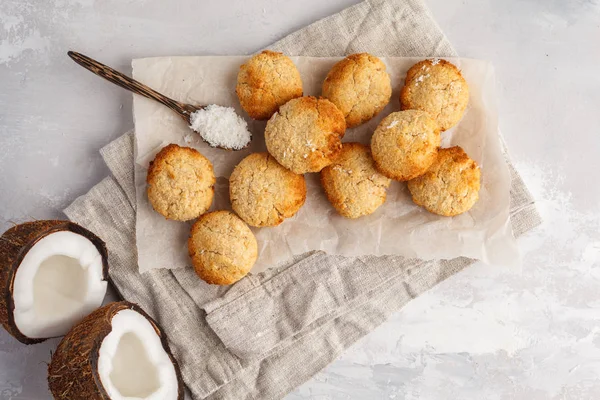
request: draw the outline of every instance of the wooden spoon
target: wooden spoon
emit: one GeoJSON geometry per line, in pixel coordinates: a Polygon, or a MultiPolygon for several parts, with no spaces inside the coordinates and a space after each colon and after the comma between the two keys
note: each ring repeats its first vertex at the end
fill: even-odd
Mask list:
{"type": "MultiPolygon", "coordinates": [[[[204,108],[207,106],[198,106],[182,103],[174,100],[127,76],[85,55],[72,51],[68,51],[67,55],[78,64],[97,75],[117,85],[134,93],[156,101],[166,106],[175,112],[184,119],[188,126],[192,126],[191,115],[195,112],[204,108]]],[[[201,133],[199,136],[206,141],[201,133]]],[[[222,147],[228,150],[232,150],[230,148],[222,147]]],[[[213,144],[206,142],[211,146],[213,144]]]]}

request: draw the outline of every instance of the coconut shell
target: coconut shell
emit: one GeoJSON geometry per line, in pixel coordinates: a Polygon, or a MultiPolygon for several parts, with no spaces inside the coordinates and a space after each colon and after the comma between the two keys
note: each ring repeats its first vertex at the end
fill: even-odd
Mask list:
{"type": "Polygon", "coordinates": [[[46,338],[30,338],[21,333],[14,321],[14,302],[13,297],[14,281],[17,270],[27,252],[40,240],[50,234],[60,231],[70,231],[85,237],[95,245],[102,257],[103,265],[103,280],[108,280],[108,266],[106,245],[103,241],[90,231],[70,221],[52,220],[41,220],[16,225],[5,232],[0,238],[0,322],[9,333],[22,343],[31,344],[42,342],[46,338]]]}
{"type": "Polygon", "coordinates": [[[155,321],[137,305],[126,301],[110,303],[98,309],[74,326],[62,340],[52,358],[48,369],[49,373],[48,380],[50,390],[56,400],[106,400],[110,399],[101,382],[98,371],[99,350],[104,339],[112,330],[111,320],[120,310],[131,309],[141,314],[150,322],[160,339],[163,347],[174,365],[178,383],[178,400],[184,400],[184,385],[178,364],[170,350],[166,335],[155,321]]]}

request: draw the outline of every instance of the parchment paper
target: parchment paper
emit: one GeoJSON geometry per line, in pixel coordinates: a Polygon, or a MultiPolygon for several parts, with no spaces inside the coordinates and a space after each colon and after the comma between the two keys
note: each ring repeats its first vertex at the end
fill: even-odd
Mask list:
{"type": "MultiPolygon", "coordinates": [[[[449,259],[461,256],[482,260],[488,264],[510,266],[519,264],[519,255],[509,223],[509,197],[510,179],[499,138],[493,67],[488,62],[470,59],[448,59],[460,67],[470,87],[469,107],[462,121],[455,127],[442,134],[442,146],[460,145],[481,166],[482,182],[479,201],[469,212],[453,218],[437,216],[413,204],[405,183],[393,182],[388,191],[387,202],[371,215],[353,221],[339,216],[328,202],[319,184],[318,174],[305,174],[308,193],[306,203],[296,215],[275,228],[253,228],[259,244],[259,257],[252,272],[259,272],[277,265],[295,255],[314,250],[347,256],[395,254],[409,258],[434,259],[449,259]]],[[[167,220],[153,210],[146,196],[146,176],[148,164],[162,147],[170,143],[194,147],[212,161],[217,179],[212,209],[231,209],[228,196],[228,177],[235,165],[251,152],[266,151],[263,134],[265,122],[252,121],[242,110],[235,94],[236,79],[239,66],[247,60],[248,56],[220,57],[164,57],[133,60],[133,78],[177,100],[194,104],[216,104],[234,107],[248,122],[253,135],[252,145],[247,150],[234,152],[211,148],[189,129],[180,117],[162,105],[139,96],[134,96],[134,114],[136,138],[136,166],[135,170],[137,206],[136,227],[138,257],[140,272],[155,268],[177,268],[192,265],[187,253],[187,239],[191,224],[167,220]]],[[[344,141],[357,141],[367,144],[379,121],[391,112],[399,110],[399,92],[408,69],[421,58],[381,58],[386,63],[394,91],[390,103],[380,115],[364,125],[347,130],[344,141]]],[[[305,95],[320,95],[322,82],[330,68],[339,58],[292,57],[302,76],[305,95]]]]}

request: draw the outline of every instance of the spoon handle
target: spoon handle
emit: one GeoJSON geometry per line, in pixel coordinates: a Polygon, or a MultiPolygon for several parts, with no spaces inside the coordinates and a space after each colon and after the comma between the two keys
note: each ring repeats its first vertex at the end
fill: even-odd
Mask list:
{"type": "Polygon", "coordinates": [[[69,51],[67,55],[78,64],[92,72],[119,86],[132,92],[156,101],[168,107],[177,113],[190,124],[190,114],[195,111],[194,107],[174,100],[127,76],[97,61],[77,52],[69,51]]]}

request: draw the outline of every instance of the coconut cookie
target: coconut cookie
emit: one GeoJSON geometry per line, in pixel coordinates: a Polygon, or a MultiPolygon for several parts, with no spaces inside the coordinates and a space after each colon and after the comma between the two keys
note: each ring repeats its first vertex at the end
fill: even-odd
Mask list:
{"type": "Polygon", "coordinates": [[[356,218],[373,213],[377,208],[385,202],[387,189],[391,183],[390,179],[379,173],[376,169],[368,147],[358,143],[344,143],[340,154],[335,162],[321,171],[321,182],[329,201],[342,216],[349,218],[356,218]]]}
{"type": "Polygon", "coordinates": [[[147,176],[147,192],[149,201],[154,209],[168,219],[183,221],[194,219],[206,212],[212,203],[214,191],[215,178],[211,162],[196,150],[188,147],[181,147],[175,144],[170,144],[162,149],[150,164],[147,176]]]}
{"type": "Polygon", "coordinates": [[[412,179],[424,173],[435,160],[441,139],[437,123],[425,112],[418,110],[408,110],[392,113],[383,119],[375,131],[371,139],[371,151],[377,170],[389,178],[401,181],[412,179]]]}
{"type": "Polygon", "coordinates": [[[228,211],[216,211],[204,215],[197,220],[192,227],[188,243],[188,250],[196,272],[199,277],[210,284],[229,285],[241,279],[250,271],[258,256],[258,248],[256,238],[250,229],[239,217],[228,211]]]}
{"type": "Polygon", "coordinates": [[[303,174],[309,172],[318,172],[327,165],[331,164],[341,149],[341,139],[344,135],[346,126],[344,116],[336,106],[327,99],[309,96],[291,100],[281,107],[279,111],[270,118],[265,129],[265,140],[268,151],[281,165],[297,174],[303,174]]]}
{"type": "Polygon", "coordinates": [[[304,177],[288,170],[282,166],[271,156],[267,153],[254,153],[243,159],[235,168],[230,177],[230,197],[233,210],[248,224],[255,227],[274,226],[278,225],[285,219],[293,216],[301,207],[304,203],[306,198],[306,186],[304,177]]]}
{"type": "Polygon", "coordinates": [[[400,100],[402,110],[417,109],[430,113],[440,126],[441,131],[445,131],[458,123],[461,119],[466,109],[469,99],[469,88],[459,69],[451,63],[444,60],[435,59],[431,60],[424,60],[411,67],[408,71],[405,80],[405,86],[401,89],[400,100]]]}
{"type": "Polygon", "coordinates": [[[392,93],[391,82],[384,63],[379,58],[367,53],[352,54],[335,64],[328,74],[323,84],[322,90],[323,96],[331,101],[341,110],[345,117],[347,128],[355,127],[369,120],[379,113],[389,102],[392,93]]]}
{"type": "Polygon", "coordinates": [[[263,120],[269,119],[278,109],[282,105],[294,98],[301,97],[303,93],[301,76],[299,72],[290,58],[280,53],[266,50],[254,56],[247,62],[240,67],[237,79],[236,93],[244,110],[254,119],[263,120]]]}
{"type": "Polygon", "coordinates": [[[464,151],[461,147],[457,146],[445,149],[440,149],[436,160],[425,174],[408,182],[408,188],[412,195],[413,200],[416,204],[425,207],[429,212],[445,216],[454,216],[465,212],[472,208],[478,199],[478,194],[480,187],[480,170],[477,165],[464,151]]]}

